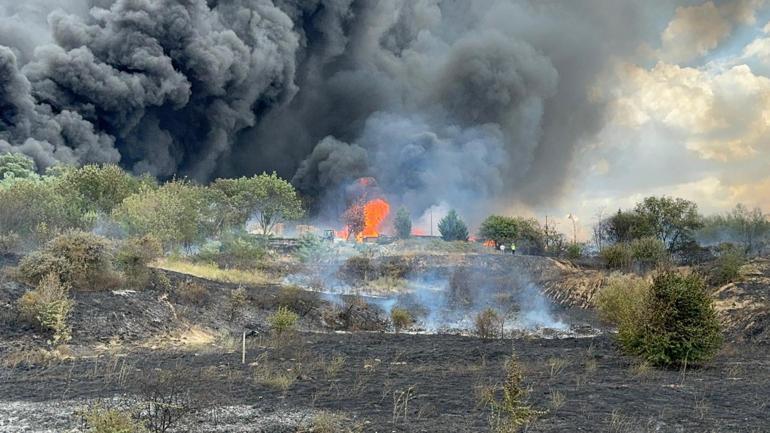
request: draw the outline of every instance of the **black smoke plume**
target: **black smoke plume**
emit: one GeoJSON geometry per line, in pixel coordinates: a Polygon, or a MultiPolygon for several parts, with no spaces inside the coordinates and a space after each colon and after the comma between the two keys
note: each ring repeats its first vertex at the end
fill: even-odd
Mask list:
{"type": "Polygon", "coordinates": [[[508,0],[33,0],[26,2],[0,1],[0,152],[22,152],[33,157],[41,169],[56,163],[118,162],[131,170],[160,176],[187,175],[205,181],[217,176],[234,176],[276,170],[308,195],[322,199],[362,176],[374,176],[383,190],[418,213],[439,202],[458,207],[515,201],[537,204],[557,197],[570,173],[570,163],[581,146],[601,127],[605,105],[591,98],[591,89],[612,56],[637,47],[643,17],[634,1],[508,0]]]}

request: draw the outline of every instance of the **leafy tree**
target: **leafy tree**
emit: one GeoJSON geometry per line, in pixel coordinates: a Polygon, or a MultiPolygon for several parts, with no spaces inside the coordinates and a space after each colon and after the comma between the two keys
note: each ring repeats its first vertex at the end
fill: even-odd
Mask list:
{"type": "MultiPolygon", "coordinates": [[[[674,251],[681,245],[692,239],[694,231],[702,227],[702,223],[697,206],[694,202],[680,198],[660,197],[647,197],[642,202],[637,204],[634,211],[640,218],[640,227],[650,231],[652,235],[664,242],[670,251],[674,251]]],[[[637,233],[635,238],[642,237],[637,233]]]]}
{"type": "Polygon", "coordinates": [[[79,168],[66,170],[61,175],[62,187],[78,195],[81,208],[85,211],[101,212],[108,214],[125,199],[132,194],[137,193],[143,187],[153,187],[155,182],[148,177],[135,177],[128,173],[118,166],[113,164],[98,165],[94,164],[89,164],[79,168]]]}
{"type": "Polygon", "coordinates": [[[481,225],[479,232],[479,237],[485,240],[490,240],[494,242],[496,247],[502,244],[509,244],[517,240],[520,233],[519,226],[515,218],[493,215],[487,218],[481,225]]]}
{"type": "Polygon", "coordinates": [[[260,175],[235,179],[218,179],[212,184],[212,189],[219,193],[223,225],[234,227],[244,226],[250,217],[256,216],[263,235],[267,236],[277,224],[289,220],[295,220],[303,216],[302,202],[293,186],[274,172],[270,174],[264,173],[260,175]]]}
{"type": "Polygon", "coordinates": [[[365,209],[363,201],[357,201],[350,206],[342,215],[342,222],[346,225],[348,233],[348,238],[351,236],[355,237],[365,229],[365,209]]]}
{"type": "Polygon", "coordinates": [[[733,210],[724,215],[716,215],[704,218],[704,225],[698,233],[698,238],[706,243],[736,242],[742,244],[746,253],[753,253],[760,244],[761,240],[766,239],[770,232],[770,222],[765,214],[758,208],[750,209],[742,204],[738,204],[733,210]]]}
{"type": "Polygon", "coordinates": [[[128,197],[112,211],[113,218],[120,224],[132,235],[136,236],[151,235],[168,246],[181,245],[188,247],[193,243],[199,241],[212,234],[214,217],[213,212],[206,199],[205,189],[181,180],[175,180],[165,184],[158,188],[144,188],[139,192],[128,197]]]}
{"type": "Polygon", "coordinates": [[[0,233],[14,232],[25,238],[33,237],[40,241],[46,241],[56,234],[70,228],[86,228],[88,222],[81,212],[71,194],[60,186],[58,179],[46,176],[19,179],[0,188],[0,233]]]}
{"type": "Polygon", "coordinates": [[[412,225],[410,215],[408,211],[405,207],[400,207],[397,212],[394,223],[395,230],[398,237],[402,239],[408,239],[411,235],[412,225]]]}
{"type": "Polygon", "coordinates": [[[438,227],[439,231],[443,240],[448,241],[468,241],[468,230],[466,225],[459,217],[455,210],[453,209],[439,222],[438,227]]]}
{"type": "Polygon", "coordinates": [[[17,153],[5,153],[0,155],[0,180],[20,179],[33,178],[37,177],[36,166],[35,162],[29,157],[23,154],[17,153]]]}

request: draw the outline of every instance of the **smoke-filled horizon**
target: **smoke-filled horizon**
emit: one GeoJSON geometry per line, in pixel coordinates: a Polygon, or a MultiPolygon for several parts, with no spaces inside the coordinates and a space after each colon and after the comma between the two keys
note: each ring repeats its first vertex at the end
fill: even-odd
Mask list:
{"type": "Polygon", "coordinates": [[[655,1],[481,0],[36,0],[23,2],[0,0],[0,152],[21,152],[33,157],[41,170],[56,163],[109,162],[158,177],[185,176],[204,181],[275,170],[320,204],[359,177],[372,175],[395,202],[419,214],[432,206],[446,205],[467,210],[505,208],[513,203],[544,207],[558,202],[580,172],[576,162],[595,146],[618,105],[610,88],[617,64],[639,56],[640,47],[660,37],[659,59],[678,57],[692,61],[681,48],[691,46],[702,56],[716,44],[676,36],[683,29],[707,34],[692,25],[712,9],[728,24],[750,21],[761,0],[729,0],[686,15],[694,2],[655,1]]]}

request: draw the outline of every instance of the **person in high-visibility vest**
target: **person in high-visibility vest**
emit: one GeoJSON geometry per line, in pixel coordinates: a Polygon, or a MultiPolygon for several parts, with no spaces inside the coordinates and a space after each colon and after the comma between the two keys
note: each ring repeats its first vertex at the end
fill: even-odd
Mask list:
{"type": "Polygon", "coordinates": [[[515,255],[516,251],[516,247],[515,243],[511,242],[510,248],[511,252],[511,253],[515,255]]]}

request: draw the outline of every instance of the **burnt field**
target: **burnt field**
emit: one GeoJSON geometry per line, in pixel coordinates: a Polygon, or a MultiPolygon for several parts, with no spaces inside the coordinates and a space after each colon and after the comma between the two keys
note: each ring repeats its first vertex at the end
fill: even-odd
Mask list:
{"type": "Polygon", "coordinates": [[[770,358],[766,349],[730,344],[709,367],[677,371],[647,369],[618,354],[608,336],[577,339],[528,339],[481,341],[477,338],[448,335],[402,335],[371,333],[337,334],[302,333],[280,343],[257,339],[249,340],[246,365],[241,364],[240,353],[140,351],[117,356],[103,355],[44,367],[3,369],[0,391],[5,401],[26,402],[1,408],[2,417],[28,427],[17,430],[3,424],[3,431],[57,431],[69,421],[74,402],[110,397],[140,391],[134,386],[159,370],[173,372],[208,407],[253,407],[259,411],[244,413],[242,417],[224,418],[212,409],[196,420],[198,431],[297,431],[291,414],[306,412],[310,409],[342,412],[371,432],[466,432],[487,431],[489,412],[477,398],[481,389],[500,379],[505,361],[515,352],[524,369],[532,405],[547,411],[527,429],[545,432],[579,431],[637,432],[641,431],[758,432],[767,431],[768,387],[770,380],[770,358]],[[287,372],[293,379],[284,391],[258,379],[257,369],[287,372]],[[35,401],[62,408],[54,414],[36,411],[35,401]]]}
{"type": "Polygon", "coordinates": [[[687,432],[767,432],[770,353],[767,349],[767,261],[753,261],[744,280],[715,290],[727,340],[715,359],[702,366],[662,369],[621,354],[611,329],[600,323],[590,301],[606,277],[604,272],[540,257],[462,254],[377,259],[363,274],[349,263],[306,270],[300,277],[321,275],[343,289],[319,293],[288,285],[285,275],[255,286],[218,282],[156,269],[168,281],[163,285],[154,283],[140,291],[75,292],[70,344],[52,351],[47,349],[46,335],[14,319],[11,306],[27,289],[12,279],[12,269],[7,266],[2,286],[3,319],[0,325],[0,427],[1,432],[84,432],[80,411],[98,405],[136,410],[154,399],[183,411],[168,432],[488,432],[493,411],[488,396],[498,392],[513,354],[521,368],[526,404],[538,414],[521,428],[526,431],[687,432]],[[490,304],[511,316],[504,324],[505,337],[478,338],[466,319],[490,304]],[[392,301],[416,311],[417,321],[405,332],[395,333],[386,311],[392,301]],[[300,314],[295,332],[275,333],[269,317],[285,304],[300,314]],[[527,325],[519,316],[539,307],[561,330],[527,325]],[[405,272],[405,283],[381,285],[382,271],[405,272]],[[327,431],[316,421],[326,415],[336,417],[327,431]],[[433,315],[450,316],[438,326],[429,320],[433,315]],[[543,296],[545,304],[525,302],[534,296],[543,296]],[[427,302],[426,293],[442,298],[443,302],[427,302]],[[247,333],[243,363],[242,335],[247,333]],[[450,293],[433,292],[439,286],[450,293]]]}

